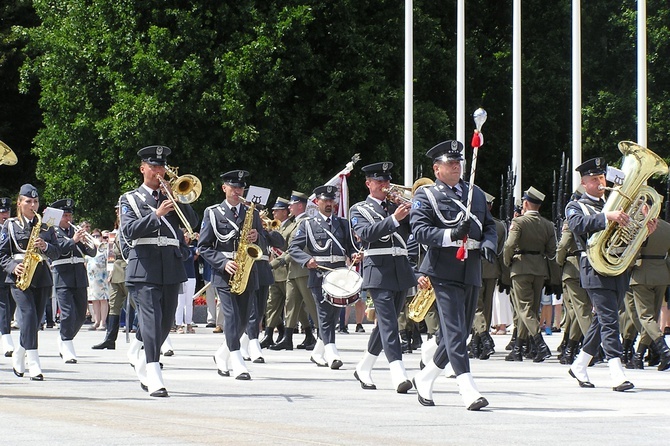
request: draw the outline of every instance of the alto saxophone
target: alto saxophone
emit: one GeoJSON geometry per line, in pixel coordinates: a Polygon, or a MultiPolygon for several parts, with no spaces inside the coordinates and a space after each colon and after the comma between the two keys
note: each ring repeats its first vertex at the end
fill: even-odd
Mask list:
{"type": "Polygon", "coordinates": [[[251,243],[247,240],[249,232],[252,228],[255,206],[253,202],[248,207],[240,234],[240,242],[234,259],[238,266],[237,270],[231,278],[229,282],[231,293],[241,295],[246,289],[250,273],[254,262],[263,256],[261,249],[258,245],[251,243]]]}
{"type": "Polygon", "coordinates": [[[408,305],[408,312],[407,316],[415,322],[420,322],[425,319],[426,315],[436,298],[434,290],[431,285],[430,288],[419,290],[412,300],[408,305]]]}
{"type": "Polygon", "coordinates": [[[37,267],[43,259],[42,255],[38,253],[35,244],[36,241],[39,237],[41,229],[41,216],[36,212],[37,222],[33,227],[27,244],[24,258],[22,262],[23,268],[23,272],[17,276],[16,285],[20,290],[25,291],[30,285],[37,267]]]}

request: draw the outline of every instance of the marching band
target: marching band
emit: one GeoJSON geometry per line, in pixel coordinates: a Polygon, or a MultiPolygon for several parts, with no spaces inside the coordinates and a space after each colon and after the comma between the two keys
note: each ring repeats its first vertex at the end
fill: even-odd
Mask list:
{"type": "MultiPolygon", "coordinates": [[[[212,356],[219,376],[251,381],[245,359],[259,365],[271,360],[262,350],[294,350],[293,336],[302,326],[306,339],[296,348],[310,351],[309,362],[336,370],[344,366],[334,340],[340,310],[357,301],[364,290],[375,307],[376,319],[366,348],[352,375],[364,390],[376,390],[372,369],[382,349],[388,361],[394,390],[404,395],[414,388],[420,405],[433,407],[434,380],[443,373],[454,374],[465,409],[479,411],[490,403],[478,390],[470,366],[470,359],[486,360],[496,353],[490,332],[492,297],[511,283],[509,298],[516,314],[515,339],[505,360],[517,363],[527,357],[539,364],[553,355],[543,338],[539,310],[543,289],[548,283],[553,261],[561,271],[561,291],[565,299],[564,337],[559,359],[581,388],[594,388],[586,369],[596,361],[607,361],[613,391],[621,392],[634,388],[623,369],[644,368],[644,353],[653,352],[649,362],[661,371],[670,369],[670,353],[657,318],[670,281],[670,224],[658,220],[658,197],[641,185],[650,175],[667,170],[667,166],[627,168],[623,186],[606,187],[607,166],[602,158],[591,159],[576,168],[582,179],[582,193],[566,205],[565,222],[558,228],[538,213],[545,195],[532,186],[525,191],[519,215],[508,224],[491,217],[493,197],[462,177],[463,143],[445,140],[429,150],[435,181],[423,181],[410,200],[391,191],[391,162],[373,163],[362,168],[369,196],[351,207],[348,219],[336,215],[337,186],[327,184],[314,189],[315,212],[307,213],[308,196],[295,190],[287,200],[279,196],[272,207],[274,220],[262,216],[258,208],[264,204],[244,199],[250,173],[240,169],[221,174],[222,202],[208,207],[200,220],[190,204],[200,193],[200,182],[191,175],[179,177],[166,161],[172,150],[159,144],[139,149],[141,185],[118,198],[118,234],[114,244],[114,300],[107,324],[107,337],[93,349],[115,349],[125,295],[137,311],[139,327],[127,353],[142,388],[152,397],[169,397],[161,371],[160,352],[174,324],[178,296],[187,278],[183,260],[193,258],[183,233],[193,234],[199,257],[212,268],[209,285],[217,296],[223,317],[224,342],[212,356]],[[417,290],[430,291],[436,321],[422,350],[422,370],[410,379],[403,363],[398,319],[417,290]],[[627,313],[634,331],[641,334],[635,351],[635,337],[620,329],[619,315],[627,313]],[[276,327],[281,338],[272,339],[276,327]],[[616,206],[605,195],[608,190],[616,206]]],[[[58,224],[42,221],[38,189],[27,183],[18,192],[15,217],[10,217],[11,199],[0,197],[0,328],[4,356],[11,357],[15,376],[43,381],[38,352],[38,333],[47,302],[54,290],[61,310],[59,352],[65,364],[77,364],[73,340],[85,321],[87,280],[83,257],[95,255],[97,246],[88,233],[72,223],[75,204],[69,197],[50,204],[64,213],[58,224]],[[16,346],[9,331],[14,302],[20,316],[20,338],[16,346]]],[[[653,158],[653,153],[632,143],[621,143],[622,154],[653,158]]]]}

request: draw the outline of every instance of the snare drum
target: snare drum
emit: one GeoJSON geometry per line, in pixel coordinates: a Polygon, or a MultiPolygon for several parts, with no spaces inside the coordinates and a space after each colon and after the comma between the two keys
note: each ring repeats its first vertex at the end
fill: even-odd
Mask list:
{"type": "Polygon", "coordinates": [[[363,280],[361,276],[357,271],[345,267],[341,267],[327,273],[323,278],[322,291],[325,299],[332,305],[338,307],[345,307],[355,302],[359,297],[359,293],[362,287],[363,280]]]}

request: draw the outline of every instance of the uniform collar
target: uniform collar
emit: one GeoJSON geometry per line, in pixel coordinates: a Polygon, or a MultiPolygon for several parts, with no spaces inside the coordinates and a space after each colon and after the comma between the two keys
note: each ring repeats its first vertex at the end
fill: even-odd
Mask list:
{"type": "Polygon", "coordinates": [[[159,189],[157,189],[155,190],[150,188],[150,187],[145,184],[141,184],[143,185],[141,186],[144,190],[148,192],[149,195],[153,195],[153,192],[157,190],[159,189]]]}

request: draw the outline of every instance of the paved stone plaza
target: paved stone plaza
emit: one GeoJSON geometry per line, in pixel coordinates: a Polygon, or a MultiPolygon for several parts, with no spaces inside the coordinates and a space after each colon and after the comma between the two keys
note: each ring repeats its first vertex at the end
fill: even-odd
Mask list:
{"type": "MultiPolygon", "coordinates": [[[[354,367],[365,347],[371,326],[366,325],[367,333],[353,333],[336,337],[345,367],[337,371],[314,366],[305,350],[266,352],[266,364],[248,364],[252,381],[238,381],[218,376],[211,356],[224,337],[200,327],[195,335],[171,335],[176,355],[162,358],[165,382],[171,398],[155,399],[143,391],[126,359],[127,346],[122,334],[115,351],[99,351],[89,348],[103,339],[103,332],[82,331],[75,340],[79,364],[64,365],[56,350],[57,329],[40,332],[40,350],[45,381],[35,382],[13,376],[10,358],[0,358],[0,444],[98,445],[301,444],[395,445],[430,444],[476,445],[549,444],[592,445],[596,443],[662,445],[670,438],[670,375],[652,369],[627,373],[637,389],[623,394],[611,391],[607,366],[602,364],[588,370],[596,389],[581,389],[555,357],[542,364],[504,362],[504,347],[510,336],[495,336],[497,353],[488,361],[473,360],[472,370],[481,393],[488,399],[491,405],[479,413],[464,410],[454,379],[439,378],[434,388],[435,407],[419,406],[415,390],[404,396],[392,391],[387,362],[380,357],[373,374],[378,390],[365,392],[353,377],[354,367]]],[[[403,356],[410,378],[419,370],[419,352],[403,356]]],[[[545,337],[553,352],[560,341],[560,334],[545,337]]]]}

